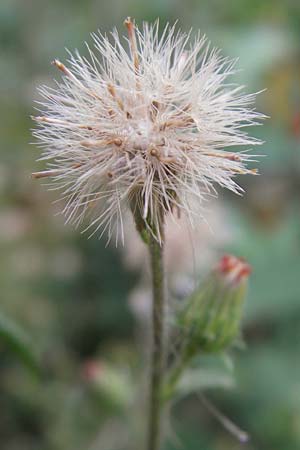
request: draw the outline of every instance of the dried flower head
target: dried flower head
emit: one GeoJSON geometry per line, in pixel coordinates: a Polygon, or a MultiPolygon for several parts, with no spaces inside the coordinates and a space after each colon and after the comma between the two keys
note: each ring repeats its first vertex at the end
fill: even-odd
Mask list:
{"type": "Polygon", "coordinates": [[[34,178],[52,177],[53,187],[62,189],[66,203],[63,211],[68,221],[79,225],[86,216],[90,217],[89,229],[107,231],[110,238],[114,229],[123,237],[122,217],[124,209],[129,208],[161,242],[160,220],[164,214],[183,211],[192,223],[195,217],[199,217],[200,207],[195,208],[194,196],[199,206],[208,194],[215,194],[214,182],[237,193],[243,191],[233,179],[236,175],[256,172],[244,166],[251,157],[245,152],[232,152],[234,146],[258,145],[260,141],[247,135],[243,128],[257,123],[262,116],[252,108],[256,94],[244,95],[240,86],[231,85],[226,79],[235,72],[235,62],[221,56],[218,50],[209,48],[204,37],[198,36],[191,41],[191,33],[186,34],[176,30],[175,26],[166,26],[160,37],[158,21],[151,25],[145,23],[140,31],[129,17],[125,22],[128,33],[129,55],[123,46],[116,30],[112,31],[112,43],[105,35],[93,34],[95,50],[88,47],[89,59],[80,56],[78,52],[70,55],[69,68],[57,60],[52,63],[63,73],[63,80],[55,88],[41,87],[40,92],[46,101],[40,103],[44,112],[35,118],[40,128],[34,132],[43,150],[42,159],[49,161],[47,171],[33,173],[34,178]]]}

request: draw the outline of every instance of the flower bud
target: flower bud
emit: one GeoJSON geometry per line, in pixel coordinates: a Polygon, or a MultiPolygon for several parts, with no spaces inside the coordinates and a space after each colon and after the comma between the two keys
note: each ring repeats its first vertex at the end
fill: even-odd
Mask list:
{"type": "Polygon", "coordinates": [[[251,269],[249,265],[243,260],[231,255],[224,255],[215,269],[192,295],[188,300],[184,310],[179,313],[178,320],[178,324],[183,331],[185,340],[184,351],[186,357],[192,356],[200,351],[209,352],[219,352],[227,348],[235,339],[239,333],[243,307],[246,291],[248,279],[251,269]]]}
{"type": "Polygon", "coordinates": [[[87,361],[84,366],[82,372],[83,379],[88,383],[93,393],[100,399],[102,404],[106,404],[107,408],[122,411],[127,407],[132,397],[132,386],[128,374],[107,362],[87,361]]]}

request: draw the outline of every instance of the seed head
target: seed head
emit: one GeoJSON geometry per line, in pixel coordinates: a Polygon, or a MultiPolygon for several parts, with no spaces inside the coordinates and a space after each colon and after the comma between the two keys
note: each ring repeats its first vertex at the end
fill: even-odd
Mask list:
{"type": "Polygon", "coordinates": [[[111,39],[101,34],[93,34],[94,48],[88,48],[89,58],[82,57],[77,51],[69,56],[68,67],[56,59],[53,63],[62,73],[63,79],[55,88],[41,87],[40,92],[45,100],[41,104],[42,115],[34,117],[40,128],[34,132],[43,150],[41,159],[48,161],[48,170],[32,174],[34,178],[51,177],[53,187],[61,189],[66,203],[62,211],[69,222],[79,225],[85,217],[89,218],[88,230],[107,232],[110,239],[114,230],[123,239],[123,214],[128,208],[161,243],[163,238],[161,234],[160,221],[165,214],[184,211],[192,224],[201,214],[201,206],[205,198],[216,193],[214,183],[238,193],[243,191],[233,178],[240,174],[254,174],[255,170],[246,168],[245,163],[252,158],[245,152],[233,152],[233,147],[256,145],[262,142],[247,135],[243,128],[257,123],[263,116],[252,108],[256,94],[244,95],[239,87],[226,81],[235,71],[235,62],[221,56],[218,50],[212,48],[200,34],[192,41],[191,34],[177,31],[175,26],[166,26],[160,35],[158,21],[153,24],[144,23],[140,31],[129,17],[125,22],[128,34],[125,48],[116,30],[111,33],[111,39]]]}

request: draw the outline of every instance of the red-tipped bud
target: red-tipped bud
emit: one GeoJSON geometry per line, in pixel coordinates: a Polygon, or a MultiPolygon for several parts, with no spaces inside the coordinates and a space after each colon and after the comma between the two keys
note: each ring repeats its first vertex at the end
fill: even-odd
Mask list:
{"type": "Polygon", "coordinates": [[[111,364],[101,361],[89,360],[83,365],[81,373],[83,380],[88,383],[93,393],[100,399],[102,403],[106,403],[107,407],[120,411],[127,407],[132,397],[132,384],[128,374],[111,364]]]}
{"type": "Polygon", "coordinates": [[[245,298],[248,279],[251,271],[249,264],[242,259],[231,255],[225,255],[221,259],[213,271],[201,285],[191,296],[187,301],[185,308],[179,313],[178,322],[183,331],[186,343],[184,352],[196,353],[201,351],[208,352],[219,352],[229,347],[239,334],[243,307],[245,298]]]}

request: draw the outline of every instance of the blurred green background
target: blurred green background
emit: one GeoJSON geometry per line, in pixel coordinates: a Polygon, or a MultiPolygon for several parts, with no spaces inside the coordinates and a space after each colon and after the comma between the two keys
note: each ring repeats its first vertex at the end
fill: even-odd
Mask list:
{"type": "Polygon", "coordinates": [[[131,378],[137,377],[143,365],[143,324],[148,306],[136,299],[144,288],[137,290],[144,276],[139,271],[139,254],[131,251],[138,243],[132,237],[129,242],[131,255],[126,255],[126,249],[116,249],[66,226],[53,201],[56,197],[30,178],[30,173],[38,169],[38,150],[30,144],[34,100],[38,99],[36,87],[60,77],[50,63],[55,57],[66,60],[65,47],[85,52],[84,41],[90,41],[89,33],[98,29],[109,31],[115,24],[121,32],[124,18],[130,14],[138,21],[160,19],[162,23],[178,20],[184,30],[200,28],[216,46],[221,47],[226,55],[239,58],[241,70],[234,79],[245,85],[248,92],[268,88],[259,96],[257,108],[270,117],[263,126],[251,131],[267,142],[259,150],[266,155],[259,164],[261,177],[244,177],[241,182],[248,192],[242,199],[223,192],[212,208],[217,210],[213,235],[194,248],[196,253],[208,255],[200,265],[196,277],[226,251],[245,257],[253,267],[244,324],[246,350],[234,352],[235,385],[232,390],[228,367],[219,377],[219,388],[209,389],[210,380],[207,374],[208,396],[226,415],[250,434],[250,443],[242,444],[222,427],[193,394],[178,403],[173,412],[173,425],[177,436],[169,438],[168,449],[202,450],[295,450],[300,447],[300,147],[300,3],[295,0],[201,0],[156,0],[148,1],[126,0],[51,0],[0,0],[0,66],[1,78],[0,241],[1,245],[0,260],[0,446],[1,450],[111,450],[135,449],[128,430],[133,427],[123,407],[132,401],[131,378]],[[116,381],[107,394],[104,378],[115,379],[108,370],[115,370],[116,381]]]}

